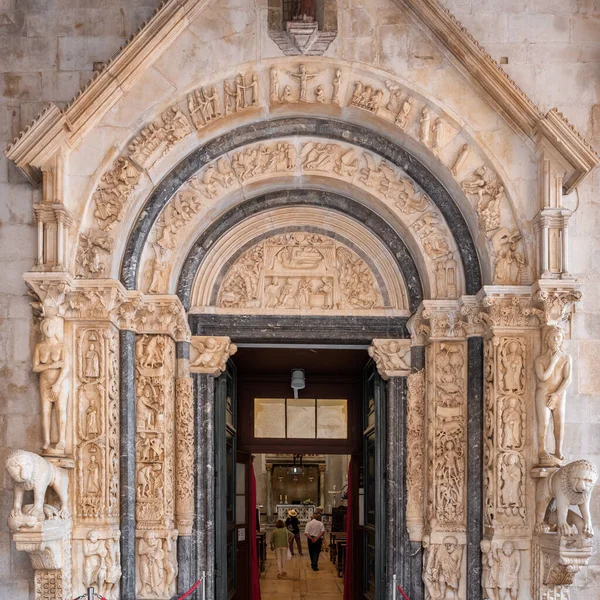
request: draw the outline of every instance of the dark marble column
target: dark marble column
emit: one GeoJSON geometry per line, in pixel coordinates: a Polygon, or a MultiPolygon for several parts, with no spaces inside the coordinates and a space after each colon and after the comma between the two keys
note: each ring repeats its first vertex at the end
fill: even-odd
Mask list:
{"type": "Polygon", "coordinates": [[[136,591],[136,514],[135,510],[136,494],[136,464],[135,441],[136,422],[135,383],[135,351],[136,333],[131,331],[120,331],[120,495],[121,565],[122,575],[120,585],[122,600],[134,600],[136,591]]]}
{"type": "Polygon", "coordinates": [[[215,475],[214,437],[214,377],[210,375],[198,374],[193,374],[194,384],[195,409],[196,465],[195,490],[195,546],[197,573],[198,578],[202,577],[203,571],[206,575],[206,600],[213,600],[214,596],[215,561],[215,529],[214,498],[215,475]]]}
{"type": "Polygon", "coordinates": [[[405,475],[406,447],[406,377],[392,377],[387,383],[386,438],[387,453],[386,462],[387,496],[387,532],[386,583],[386,598],[394,598],[392,585],[393,575],[397,576],[397,584],[402,586],[411,599],[418,597],[413,595],[411,550],[411,546],[406,525],[406,479],[405,475]]]}
{"type": "Polygon", "coordinates": [[[468,338],[468,421],[467,426],[468,448],[467,481],[467,594],[468,600],[480,600],[482,592],[481,587],[481,581],[482,563],[480,545],[483,533],[483,338],[468,338]]]}
{"type": "MultiPolygon", "coordinates": [[[[177,591],[178,595],[182,595],[190,589],[199,577],[197,574],[197,563],[195,539],[196,539],[196,523],[194,523],[191,535],[180,536],[178,540],[177,554],[178,560],[178,569],[177,591]]],[[[177,366],[177,377],[189,377],[189,364],[190,342],[177,342],[176,346],[177,366]]]]}

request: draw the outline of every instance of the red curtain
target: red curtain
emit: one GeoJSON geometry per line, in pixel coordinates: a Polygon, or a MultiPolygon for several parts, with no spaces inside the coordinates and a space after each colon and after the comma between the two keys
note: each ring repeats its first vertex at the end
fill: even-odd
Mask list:
{"type": "Polygon", "coordinates": [[[354,600],[354,583],[353,576],[354,572],[353,565],[353,540],[352,538],[354,526],[354,491],[355,487],[353,463],[353,459],[351,459],[348,469],[347,512],[346,521],[346,554],[344,576],[343,600],[354,600]]]}
{"type": "Polygon", "coordinates": [[[251,591],[250,596],[251,600],[261,600],[260,581],[259,565],[257,545],[257,514],[256,491],[256,482],[254,470],[252,461],[250,464],[250,495],[249,499],[250,507],[249,539],[250,545],[250,577],[251,591]]]}

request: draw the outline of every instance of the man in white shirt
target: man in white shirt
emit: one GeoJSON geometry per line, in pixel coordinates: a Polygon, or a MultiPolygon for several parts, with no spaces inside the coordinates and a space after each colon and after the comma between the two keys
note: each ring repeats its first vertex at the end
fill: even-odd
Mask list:
{"type": "Polygon", "coordinates": [[[308,548],[311,561],[311,566],[314,571],[318,571],[318,560],[322,545],[325,528],[318,515],[315,513],[312,518],[312,520],[307,523],[305,527],[305,532],[308,542],[308,548]]]}

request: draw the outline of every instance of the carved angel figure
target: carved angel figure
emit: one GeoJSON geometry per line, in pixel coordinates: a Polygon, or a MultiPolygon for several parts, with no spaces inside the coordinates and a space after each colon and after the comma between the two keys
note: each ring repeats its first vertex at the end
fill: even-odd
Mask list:
{"type": "Polygon", "coordinates": [[[379,340],[374,340],[372,345],[368,348],[368,353],[375,361],[380,374],[384,373],[388,374],[396,372],[406,372],[410,371],[410,356],[411,348],[409,343],[402,343],[397,340],[391,340],[387,341],[379,340]]]}
{"type": "Polygon", "coordinates": [[[69,393],[69,370],[66,358],[66,350],[63,341],[63,319],[59,317],[48,317],[43,319],[40,325],[43,341],[35,345],[33,364],[33,372],[39,373],[40,393],[42,408],[42,419],[43,449],[48,450],[50,443],[52,414],[54,411],[59,438],[54,450],[60,453],[64,452],[66,444],[67,418],[67,413],[69,393]]]}
{"type": "Polygon", "coordinates": [[[229,338],[207,336],[209,337],[194,337],[192,340],[192,356],[190,366],[197,369],[201,372],[212,373],[219,373],[223,371],[229,357],[237,352],[237,347],[230,342],[229,338]]]}

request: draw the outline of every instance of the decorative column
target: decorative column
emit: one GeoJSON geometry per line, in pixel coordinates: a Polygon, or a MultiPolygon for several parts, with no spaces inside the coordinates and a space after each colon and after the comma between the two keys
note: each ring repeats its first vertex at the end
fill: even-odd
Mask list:
{"type": "Polygon", "coordinates": [[[176,593],[177,554],[177,542],[178,532],[174,524],[175,468],[175,437],[172,433],[177,432],[175,418],[175,387],[176,363],[175,343],[168,335],[153,335],[144,334],[136,336],[135,352],[136,383],[136,430],[135,443],[136,465],[136,507],[137,571],[136,598],[169,599],[176,593]]]}
{"type": "Polygon", "coordinates": [[[198,578],[204,573],[206,577],[206,600],[213,600],[215,595],[215,449],[214,415],[215,393],[215,380],[226,367],[227,360],[238,350],[228,337],[195,336],[191,337],[190,355],[190,370],[194,381],[196,454],[195,536],[197,568],[198,578]]]}
{"type": "MultiPolygon", "coordinates": [[[[481,530],[476,523],[481,511],[470,512],[481,499],[481,491],[475,480],[473,489],[467,487],[470,453],[478,453],[478,447],[469,447],[470,397],[475,402],[477,397],[469,384],[470,376],[476,377],[476,345],[470,353],[467,337],[479,334],[479,324],[474,299],[466,297],[459,301],[425,301],[408,323],[414,343],[425,346],[425,403],[424,418],[426,435],[425,448],[425,528],[422,536],[424,597],[429,600],[447,596],[462,600],[479,597],[480,587],[479,572],[479,554],[471,561],[473,541],[481,539],[481,530]]],[[[412,509],[413,515],[418,515],[418,509],[412,509]]],[[[418,389],[418,379],[413,384],[418,389]]]]}
{"type": "Polygon", "coordinates": [[[323,507],[323,510],[325,510],[325,484],[326,464],[318,464],[319,476],[319,506],[323,507]]]}
{"type": "Polygon", "coordinates": [[[190,376],[189,365],[189,342],[177,342],[176,346],[177,360],[177,375],[175,391],[176,466],[175,471],[175,509],[176,527],[179,533],[177,550],[179,570],[178,574],[177,593],[182,595],[197,581],[195,550],[193,539],[194,511],[194,492],[195,464],[193,381],[190,376]]]}
{"type": "Polygon", "coordinates": [[[267,481],[267,496],[266,509],[267,523],[273,523],[273,489],[272,485],[273,467],[273,463],[268,463],[264,466],[266,467],[267,481]]]}
{"type": "Polygon", "coordinates": [[[406,377],[411,373],[411,339],[374,339],[368,350],[369,354],[374,360],[380,375],[387,383],[386,413],[385,417],[386,431],[381,433],[386,437],[386,476],[387,554],[386,572],[388,577],[385,598],[395,598],[396,594],[392,587],[392,576],[396,575],[398,583],[410,593],[410,541],[407,534],[407,528],[405,504],[406,492],[406,471],[405,467],[406,445],[406,377]]]}

